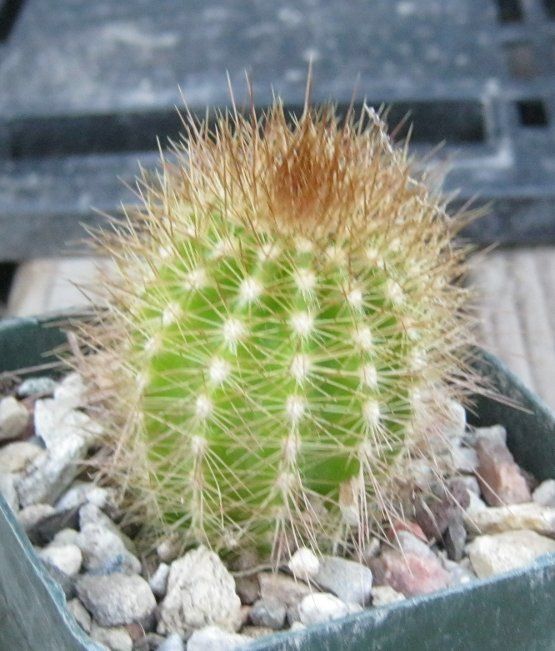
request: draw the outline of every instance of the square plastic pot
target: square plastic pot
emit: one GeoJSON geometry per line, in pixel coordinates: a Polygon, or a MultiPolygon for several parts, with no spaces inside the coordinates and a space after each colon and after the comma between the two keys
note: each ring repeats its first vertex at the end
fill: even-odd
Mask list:
{"type": "MultiPolygon", "coordinates": [[[[372,608],[353,616],[293,633],[279,633],[252,643],[248,648],[255,650],[378,650],[476,651],[500,649],[506,651],[555,649],[555,553],[543,557],[527,568],[379,608],[372,608]]],[[[99,648],[80,629],[66,610],[63,593],[43,568],[24,533],[4,501],[0,498],[0,649],[42,651],[91,650],[99,648]]],[[[478,398],[474,424],[484,426],[501,423],[507,428],[509,445],[517,461],[540,480],[555,476],[555,415],[541,401],[523,386],[499,361],[482,351],[477,351],[477,365],[481,373],[489,378],[499,392],[522,405],[518,410],[486,398],[478,398]]],[[[47,362],[45,354],[64,341],[64,334],[52,325],[52,319],[20,319],[0,322],[0,373],[47,362]]]]}

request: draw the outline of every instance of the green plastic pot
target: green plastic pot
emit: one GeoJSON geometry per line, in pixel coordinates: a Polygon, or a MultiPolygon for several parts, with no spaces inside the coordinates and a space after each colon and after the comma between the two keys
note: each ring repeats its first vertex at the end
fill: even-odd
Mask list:
{"type": "MultiPolygon", "coordinates": [[[[255,650],[381,650],[476,651],[500,649],[504,651],[555,649],[555,553],[543,557],[528,568],[421,597],[414,598],[293,633],[279,633],[251,644],[249,648],[255,650]]],[[[45,571],[22,530],[0,496],[0,649],[8,651],[40,651],[91,650],[99,648],[80,629],[66,610],[63,592],[45,571]]],[[[477,364],[482,374],[490,379],[497,390],[522,406],[518,410],[483,397],[477,400],[474,424],[485,426],[500,423],[507,427],[509,445],[517,461],[540,480],[555,476],[555,415],[497,360],[483,351],[477,351],[477,364]]],[[[64,341],[64,334],[47,318],[0,321],[0,373],[49,362],[48,352],[64,341]]]]}

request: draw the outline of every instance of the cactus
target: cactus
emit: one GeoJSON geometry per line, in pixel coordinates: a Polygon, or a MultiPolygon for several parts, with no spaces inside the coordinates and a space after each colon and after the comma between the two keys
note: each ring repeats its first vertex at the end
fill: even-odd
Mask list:
{"type": "Polygon", "coordinates": [[[456,283],[464,269],[465,250],[452,242],[463,220],[447,216],[445,202],[414,174],[406,148],[393,145],[378,114],[366,106],[359,119],[339,120],[331,108],[318,111],[306,106],[301,118],[291,120],[278,101],[260,118],[233,113],[220,116],[213,129],[190,122],[171,163],[164,160],[156,181],[142,179],[138,185],[144,206],[100,235],[101,247],[115,260],[117,272],[94,319],[80,329],[81,341],[98,354],[80,358],[80,369],[96,389],[113,455],[106,473],[121,486],[131,512],[143,512],[144,532],[177,532],[183,545],[201,541],[218,550],[252,546],[279,559],[301,542],[320,552],[334,544],[354,541],[361,548],[373,527],[399,512],[401,496],[416,459],[427,458],[452,396],[459,397],[475,382],[466,367],[463,350],[469,339],[469,317],[465,314],[466,291],[456,283]]]}

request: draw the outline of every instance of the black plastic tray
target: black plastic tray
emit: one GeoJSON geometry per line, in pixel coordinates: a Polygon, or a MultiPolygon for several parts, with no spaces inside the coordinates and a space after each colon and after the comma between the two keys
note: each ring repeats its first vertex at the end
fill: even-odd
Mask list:
{"type": "Polygon", "coordinates": [[[551,0],[374,0],[367,2],[228,0],[224,3],[204,0],[146,2],[142,0],[2,0],[0,8],[0,261],[61,252],[66,242],[82,238],[81,224],[98,221],[91,207],[114,213],[123,201],[134,199],[118,179],[133,182],[139,158],[148,168],[156,163],[156,138],[176,137],[181,126],[173,106],[182,104],[179,87],[194,112],[229,104],[226,76],[228,70],[240,105],[245,99],[244,70],[253,78],[257,106],[269,105],[274,89],[293,110],[302,104],[308,59],[314,59],[314,102],[332,100],[345,108],[357,84],[357,97],[375,104],[392,103],[391,124],[411,110],[416,147],[426,150],[445,140],[442,157],[454,159],[445,189],[460,189],[460,202],[478,194],[478,203],[493,202],[491,215],[466,231],[475,241],[511,244],[555,242],[555,220],[551,212],[555,194],[554,98],[555,94],[555,2],[551,0]]]}

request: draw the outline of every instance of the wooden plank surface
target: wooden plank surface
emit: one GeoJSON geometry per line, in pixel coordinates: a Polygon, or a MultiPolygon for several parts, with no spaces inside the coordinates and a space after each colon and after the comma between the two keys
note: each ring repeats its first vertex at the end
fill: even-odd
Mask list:
{"type": "MultiPolygon", "coordinates": [[[[534,248],[494,251],[477,264],[471,278],[480,296],[478,303],[480,319],[479,337],[482,345],[505,361],[516,374],[551,406],[555,408],[555,247],[534,248]]],[[[98,266],[106,267],[106,261],[93,258],[60,258],[56,259],[40,259],[25,263],[18,268],[13,284],[7,311],[9,315],[24,316],[86,305],[86,300],[74,283],[95,283],[98,266]]]]}

